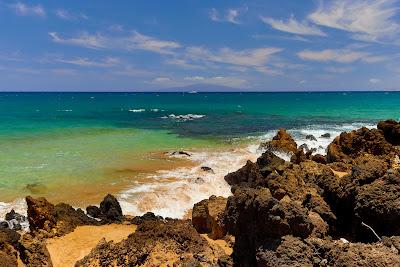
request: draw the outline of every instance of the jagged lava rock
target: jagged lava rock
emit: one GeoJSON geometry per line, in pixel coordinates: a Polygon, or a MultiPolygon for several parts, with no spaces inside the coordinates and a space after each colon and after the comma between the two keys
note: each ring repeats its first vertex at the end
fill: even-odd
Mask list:
{"type": "Polygon", "coordinates": [[[118,221],[122,221],[123,220],[123,216],[121,207],[119,203],[116,198],[112,195],[108,194],[103,200],[100,204],[100,209],[101,213],[105,216],[105,220],[112,222],[118,221]]]}
{"type": "Polygon", "coordinates": [[[76,263],[76,266],[216,266],[218,259],[226,255],[222,249],[216,246],[210,244],[194,229],[189,220],[153,220],[151,221],[146,221],[139,225],[137,230],[126,239],[118,243],[108,242],[103,241],[97,247],[93,249],[89,255],[76,263]]]}
{"type": "Polygon", "coordinates": [[[344,132],[334,139],[332,143],[328,146],[327,151],[327,162],[333,162],[340,161],[348,163],[352,161],[350,160],[364,154],[369,154],[377,156],[383,156],[385,157],[391,154],[393,158],[393,155],[396,151],[394,147],[386,140],[383,134],[383,131],[376,129],[369,129],[365,127],[348,133],[344,132]]]}
{"type": "Polygon", "coordinates": [[[387,141],[394,145],[400,145],[400,123],[395,121],[396,120],[385,120],[387,121],[382,121],[378,123],[377,128],[383,131],[385,137],[387,141]]]}
{"type": "Polygon", "coordinates": [[[282,151],[288,153],[295,153],[297,149],[297,145],[296,143],[290,134],[284,129],[279,129],[277,133],[273,138],[272,140],[261,144],[260,147],[265,149],[274,151],[274,150],[278,151],[282,151]]]}
{"type": "Polygon", "coordinates": [[[268,189],[264,188],[258,189],[246,188],[242,189],[238,188],[228,200],[224,218],[225,223],[228,233],[235,235],[235,243],[233,255],[235,263],[240,264],[244,264],[244,266],[254,266],[256,262],[256,250],[268,239],[276,239],[286,235],[292,235],[304,238],[311,234],[313,226],[307,214],[307,210],[294,202],[284,203],[286,202],[280,202],[276,199],[272,197],[268,189]]]}
{"type": "Polygon", "coordinates": [[[206,232],[211,239],[219,239],[225,236],[226,230],[223,221],[223,217],[227,201],[227,199],[223,197],[212,196],[208,199],[202,200],[194,205],[192,213],[192,223],[194,227],[198,232],[204,234],[206,232]]]}

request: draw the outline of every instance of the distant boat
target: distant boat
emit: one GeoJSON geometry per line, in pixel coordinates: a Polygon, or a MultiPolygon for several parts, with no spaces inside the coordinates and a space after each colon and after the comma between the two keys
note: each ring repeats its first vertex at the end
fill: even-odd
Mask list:
{"type": "Polygon", "coordinates": [[[195,94],[199,93],[195,90],[193,90],[187,93],[191,94],[195,94]]]}

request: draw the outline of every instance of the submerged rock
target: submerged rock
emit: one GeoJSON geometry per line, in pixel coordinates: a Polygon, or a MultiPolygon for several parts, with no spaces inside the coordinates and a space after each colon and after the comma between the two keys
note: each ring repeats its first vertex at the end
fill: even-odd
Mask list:
{"type": "Polygon", "coordinates": [[[330,138],[331,136],[331,134],[329,133],[324,133],[326,134],[322,134],[321,137],[324,138],[330,138]]]}
{"type": "Polygon", "coordinates": [[[201,166],[201,170],[206,172],[213,173],[214,173],[214,171],[211,167],[205,166],[201,166]]]}
{"type": "Polygon", "coordinates": [[[308,136],[307,134],[305,138],[308,140],[315,141],[317,141],[317,138],[313,135],[309,134],[308,136]]]}
{"type": "Polygon", "coordinates": [[[212,196],[208,199],[203,200],[194,205],[192,213],[192,223],[194,227],[198,232],[204,234],[206,232],[211,239],[219,239],[226,235],[226,230],[223,221],[223,217],[227,201],[227,198],[221,197],[212,196]]]}

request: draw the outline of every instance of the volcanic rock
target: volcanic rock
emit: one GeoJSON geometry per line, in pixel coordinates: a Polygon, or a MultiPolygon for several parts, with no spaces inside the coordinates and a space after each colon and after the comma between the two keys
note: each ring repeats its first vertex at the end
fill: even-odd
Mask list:
{"type": "Polygon", "coordinates": [[[385,120],[387,121],[382,121],[378,123],[377,128],[383,131],[385,137],[388,142],[394,145],[400,145],[400,123],[395,121],[396,120],[385,120]]]}
{"type": "Polygon", "coordinates": [[[261,148],[263,148],[267,150],[278,151],[282,151],[288,153],[295,153],[297,149],[297,144],[289,133],[287,133],[285,129],[279,129],[277,133],[273,138],[271,141],[268,141],[262,144],[261,143],[261,148]]]}
{"type": "Polygon", "coordinates": [[[235,263],[244,263],[244,266],[254,266],[256,261],[256,249],[268,239],[276,239],[286,235],[292,235],[304,238],[311,234],[313,226],[307,214],[307,210],[293,202],[286,203],[280,202],[276,199],[272,197],[268,189],[256,189],[247,188],[243,189],[237,189],[232,196],[228,198],[224,221],[229,234],[235,235],[235,243],[233,255],[235,263]]]}
{"type": "Polygon", "coordinates": [[[76,266],[214,266],[218,263],[218,258],[226,256],[223,250],[217,246],[211,245],[192,227],[190,221],[178,220],[169,220],[165,221],[159,220],[153,221],[146,221],[139,225],[137,230],[126,239],[118,243],[108,242],[102,241],[97,247],[93,249],[89,255],[76,263],[76,266]]]}
{"type": "Polygon", "coordinates": [[[227,201],[227,198],[221,197],[212,196],[208,199],[202,200],[194,205],[192,213],[192,223],[194,227],[198,232],[202,234],[207,233],[211,239],[221,239],[226,234],[226,230],[224,226],[223,217],[227,201]]]}

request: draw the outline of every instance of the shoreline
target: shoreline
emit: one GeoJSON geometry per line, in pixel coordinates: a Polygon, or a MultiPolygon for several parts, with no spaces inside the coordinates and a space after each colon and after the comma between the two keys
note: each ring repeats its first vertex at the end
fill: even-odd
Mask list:
{"type": "MultiPolygon", "coordinates": [[[[107,195],[99,205],[86,207],[87,213],[63,203],[54,205],[43,199],[27,198],[30,232],[24,232],[22,236],[12,230],[0,230],[11,243],[7,249],[21,253],[24,264],[43,265],[51,264],[52,256],[57,259],[57,251],[63,247],[63,242],[77,238],[76,246],[72,241],[72,262],[79,258],[74,266],[145,265],[159,265],[195,263],[199,265],[232,266],[291,266],[300,264],[307,266],[351,266],[364,263],[370,266],[400,266],[400,207],[397,202],[400,198],[400,123],[388,120],[379,123],[377,129],[362,128],[341,134],[329,144],[326,155],[312,154],[312,150],[299,146],[286,130],[280,129],[274,137],[260,144],[266,151],[252,161],[247,161],[244,166],[225,175],[224,179],[232,190],[229,197],[209,196],[194,204],[189,219],[173,219],[154,215],[151,211],[141,216],[123,215],[120,203],[113,195],[107,195]],[[281,159],[274,151],[291,155],[289,160],[281,159]],[[95,245],[90,251],[86,246],[82,252],[81,241],[95,245]],[[88,228],[87,237],[93,235],[88,242],[79,232],[88,228]],[[128,225],[126,230],[102,231],[108,227],[121,229],[128,225]],[[117,234],[108,238],[115,241],[99,240],[107,234],[117,234]],[[31,254],[25,254],[28,247],[31,254]],[[62,242],[54,247],[54,242],[62,242]]],[[[7,216],[19,218],[15,213],[7,216]]],[[[12,256],[7,256],[6,260],[13,260],[12,256]]]]}

